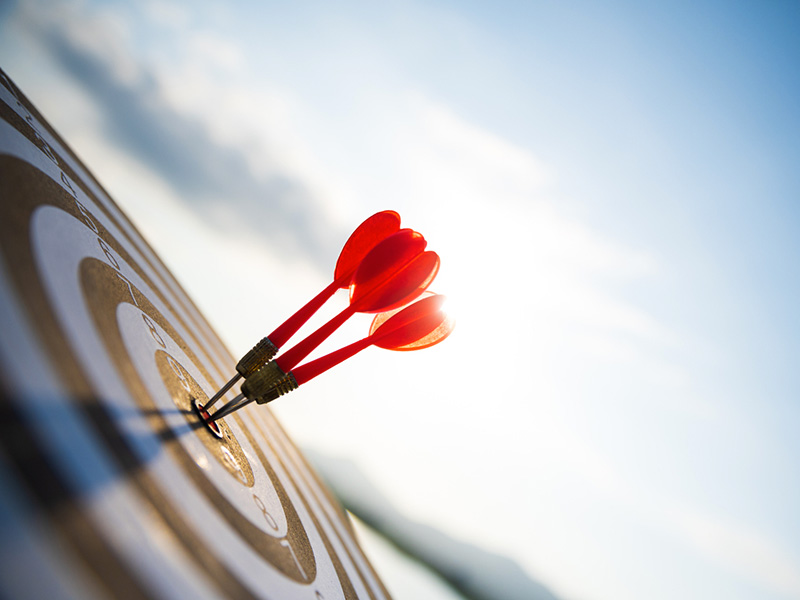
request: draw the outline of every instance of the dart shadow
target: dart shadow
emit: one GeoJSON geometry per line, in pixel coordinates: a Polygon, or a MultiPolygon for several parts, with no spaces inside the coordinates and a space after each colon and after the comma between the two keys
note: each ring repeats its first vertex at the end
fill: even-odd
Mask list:
{"type": "Polygon", "coordinates": [[[123,480],[147,478],[146,467],[158,459],[183,437],[206,428],[193,411],[178,409],[131,409],[112,407],[94,397],[76,399],[70,406],[61,399],[38,398],[29,402],[9,400],[4,392],[0,396],[0,456],[46,511],[58,511],[103,492],[106,488],[123,480]],[[183,422],[167,424],[165,418],[183,414],[183,422]]]}

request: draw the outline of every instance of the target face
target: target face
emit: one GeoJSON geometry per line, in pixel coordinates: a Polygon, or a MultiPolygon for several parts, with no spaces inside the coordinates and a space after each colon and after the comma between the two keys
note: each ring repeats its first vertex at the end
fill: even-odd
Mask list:
{"type": "Polygon", "coordinates": [[[235,362],[188,297],[125,216],[13,84],[0,72],[0,381],[2,417],[0,444],[0,581],[3,595],[16,598],[248,598],[336,600],[389,597],[355,540],[348,518],[281,428],[267,406],[250,407],[224,420],[218,436],[199,422],[192,405],[205,402],[233,374],[235,362]]]}

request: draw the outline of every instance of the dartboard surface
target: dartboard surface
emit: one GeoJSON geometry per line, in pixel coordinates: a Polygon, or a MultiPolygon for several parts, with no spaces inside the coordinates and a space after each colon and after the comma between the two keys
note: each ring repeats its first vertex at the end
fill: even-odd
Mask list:
{"type": "Polygon", "coordinates": [[[357,543],[347,516],[266,407],[247,408],[224,420],[219,438],[198,421],[192,402],[204,403],[234,371],[235,362],[193,303],[118,207],[6,75],[0,71],[0,382],[2,421],[0,449],[0,595],[17,598],[250,598],[327,600],[389,597],[357,543]]]}

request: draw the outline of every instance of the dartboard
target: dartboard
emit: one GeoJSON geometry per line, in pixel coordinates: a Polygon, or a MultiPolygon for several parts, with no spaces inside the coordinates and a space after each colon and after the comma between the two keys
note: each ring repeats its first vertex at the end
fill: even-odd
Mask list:
{"type": "Polygon", "coordinates": [[[188,297],[124,214],[9,78],[0,71],[0,383],[2,418],[0,445],[0,593],[16,598],[254,598],[330,600],[389,597],[357,542],[347,516],[266,407],[247,408],[222,421],[218,435],[200,423],[192,405],[205,402],[233,372],[235,361],[188,297]]]}

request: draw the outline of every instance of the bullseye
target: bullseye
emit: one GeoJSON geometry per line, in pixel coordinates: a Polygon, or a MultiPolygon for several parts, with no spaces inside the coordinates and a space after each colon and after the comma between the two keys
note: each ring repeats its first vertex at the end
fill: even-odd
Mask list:
{"type": "Polygon", "coordinates": [[[223,435],[217,423],[210,420],[210,416],[204,405],[195,399],[192,403],[193,409],[199,418],[200,421],[205,425],[207,429],[219,439],[223,439],[223,435]]]}

